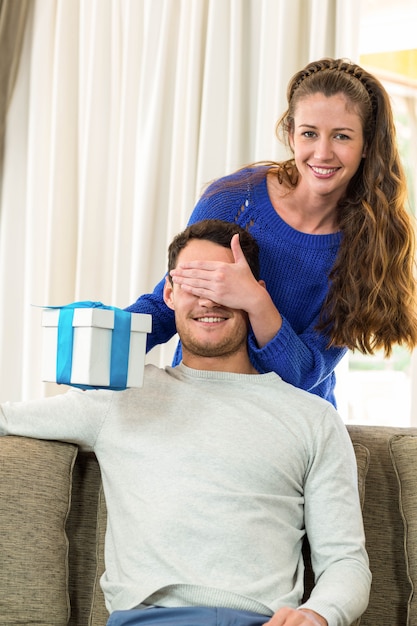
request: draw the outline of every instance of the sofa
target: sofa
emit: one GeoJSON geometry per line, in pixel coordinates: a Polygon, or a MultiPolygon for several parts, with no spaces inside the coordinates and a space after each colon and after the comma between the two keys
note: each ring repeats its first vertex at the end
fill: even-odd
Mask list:
{"type": "MultiPolygon", "coordinates": [[[[106,509],[101,487],[100,471],[94,454],[79,451],[75,445],[10,436],[0,438],[0,625],[5,626],[37,624],[43,626],[104,626],[108,617],[99,583],[103,567],[103,548],[106,525],[106,509]]],[[[347,425],[358,463],[358,478],[370,564],[373,575],[372,591],[368,608],[360,620],[360,626],[417,626],[417,604],[413,592],[417,577],[417,428],[405,428],[347,425]]],[[[306,593],[313,583],[308,563],[306,574],[306,593]]]]}

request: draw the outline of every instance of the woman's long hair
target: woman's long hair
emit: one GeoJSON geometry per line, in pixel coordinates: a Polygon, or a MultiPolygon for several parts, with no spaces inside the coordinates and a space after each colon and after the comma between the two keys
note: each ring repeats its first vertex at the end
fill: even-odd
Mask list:
{"type": "MultiPolygon", "coordinates": [[[[329,290],[322,308],[321,320],[318,329],[328,333],[329,345],[344,346],[370,354],[381,348],[389,357],[394,343],[403,344],[412,349],[417,343],[417,315],[415,261],[415,224],[406,208],[407,196],[406,178],[399,156],[392,110],[388,94],[380,82],[372,75],[359,66],[340,59],[323,59],[307,66],[293,77],[288,86],[288,109],[277,123],[277,130],[288,144],[288,134],[293,128],[294,112],[299,100],[320,92],[327,97],[342,93],[360,115],[363,126],[366,156],[349,184],[345,197],[338,204],[338,224],[343,236],[338,255],[329,277],[329,290]]],[[[297,182],[284,172],[292,172],[286,163],[281,171],[287,185],[294,186],[297,182]]]]}

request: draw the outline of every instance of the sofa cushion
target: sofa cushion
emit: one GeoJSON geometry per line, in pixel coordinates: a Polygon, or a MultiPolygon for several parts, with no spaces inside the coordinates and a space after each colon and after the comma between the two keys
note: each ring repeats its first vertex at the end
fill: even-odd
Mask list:
{"type": "Polygon", "coordinates": [[[365,497],[366,483],[366,478],[368,471],[370,459],[370,453],[367,447],[359,443],[354,442],[353,446],[356,458],[358,474],[358,488],[361,507],[363,509],[365,497]]]}
{"type": "MultiPolygon", "coordinates": [[[[370,453],[368,448],[361,444],[354,442],[353,446],[355,453],[358,471],[358,488],[361,507],[363,511],[363,508],[365,499],[366,481],[370,460],[370,453]]],[[[359,626],[361,620],[360,616],[351,626],[359,626]]]]}
{"type": "MultiPolygon", "coordinates": [[[[398,435],[391,438],[389,443],[391,456],[399,485],[399,505],[404,524],[404,544],[407,572],[412,590],[417,589],[417,436],[398,435]]],[[[417,598],[413,590],[409,597],[407,626],[417,626],[417,598]]]]}
{"type": "Polygon", "coordinates": [[[77,453],[77,446],[70,444],[38,440],[21,437],[7,436],[0,439],[0,625],[9,626],[34,623],[46,626],[67,626],[70,611],[68,591],[68,543],[65,531],[65,524],[70,505],[72,471],[77,453]]]}
{"type": "Polygon", "coordinates": [[[104,553],[105,536],[107,525],[107,509],[103,489],[101,486],[99,497],[97,516],[97,524],[96,563],[96,573],[95,577],[91,610],[89,621],[89,626],[101,626],[106,623],[108,616],[108,612],[105,606],[104,596],[100,584],[100,579],[105,570],[104,553]]]}
{"type": "MultiPolygon", "coordinates": [[[[69,557],[69,589],[71,608],[71,617],[67,626],[88,626],[91,609],[93,592],[97,568],[96,556],[97,512],[101,482],[101,472],[94,453],[79,450],[73,472],[72,483],[71,506],[66,525],[66,531],[70,546],[69,557]]],[[[103,619],[98,626],[104,626],[107,620],[103,619]]]]}

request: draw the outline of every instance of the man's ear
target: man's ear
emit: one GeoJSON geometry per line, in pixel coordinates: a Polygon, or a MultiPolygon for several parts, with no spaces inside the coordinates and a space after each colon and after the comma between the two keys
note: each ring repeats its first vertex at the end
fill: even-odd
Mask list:
{"type": "Polygon", "coordinates": [[[174,305],[173,296],[173,285],[168,274],[165,278],[165,283],[163,293],[163,298],[165,303],[169,308],[173,310],[175,309],[174,305]]]}
{"type": "Polygon", "coordinates": [[[258,283],[264,288],[266,288],[266,284],[264,280],[259,280],[258,283]]]}

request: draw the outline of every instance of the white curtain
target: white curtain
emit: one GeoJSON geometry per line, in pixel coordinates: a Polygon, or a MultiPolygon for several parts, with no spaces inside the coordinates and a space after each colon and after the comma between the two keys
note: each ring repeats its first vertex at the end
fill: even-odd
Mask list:
{"type": "MultiPolygon", "coordinates": [[[[357,38],[360,0],[347,3],[343,0],[34,0],[26,31],[21,63],[7,120],[4,168],[0,209],[0,401],[33,398],[58,392],[58,387],[40,381],[41,343],[41,309],[32,305],[60,305],[79,300],[95,300],[123,308],[154,286],[165,271],[167,247],[173,235],[182,230],[205,183],[253,160],[281,158],[286,154],[274,136],[274,124],[285,107],[286,84],[291,75],[311,60],[324,56],[342,56],[357,60],[357,38]]],[[[172,345],[152,350],[147,361],[170,363],[172,345]]]]}

